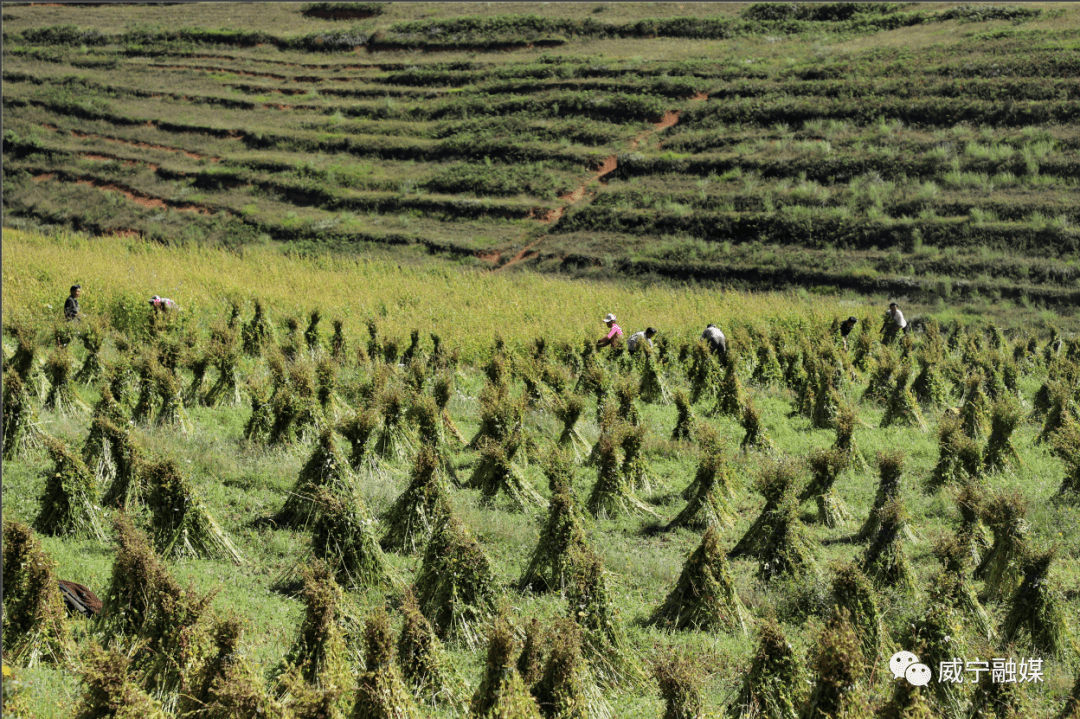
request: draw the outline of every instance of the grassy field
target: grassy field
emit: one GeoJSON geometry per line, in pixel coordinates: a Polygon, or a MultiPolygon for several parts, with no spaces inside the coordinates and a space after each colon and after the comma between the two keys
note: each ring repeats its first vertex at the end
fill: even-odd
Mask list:
{"type": "MultiPolygon", "coordinates": [[[[330,321],[342,318],[348,353],[333,363],[338,401],[320,414],[320,425],[341,428],[354,411],[383,411],[382,394],[372,394],[377,377],[402,391],[419,375],[422,396],[431,394],[437,376],[453,377],[449,413],[467,441],[481,429],[497,338],[506,342],[504,379],[512,396],[525,401],[531,386],[544,388],[521,416],[529,463],[518,461],[526,484],[551,499],[541,460],[560,433],[558,390],[534,379],[533,340],[546,339],[544,366],[575,381],[586,373],[579,354],[583,341],[599,336],[601,314],[614,310],[629,332],[650,323],[661,328],[655,362],[669,390],[693,390],[693,343],[707,320],[727,331],[737,379],[775,445],[775,453],[741,450],[745,429],[737,415],[710,412],[728,384],[715,375],[693,407],[699,425],[714,428],[729,472],[731,521],[719,529],[722,550],[735,546],[765,504],[754,483],[775,456],[806,460],[834,443],[837,431],[804,411],[806,381],[797,378],[821,356],[839,362],[838,399],[858,410],[853,440],[869,464],[842,470],[833,488],[851,516],[833,527],[823,523],[811,497],[797,511],[818,567],[804,576],[761,580],[759,560],[730,559],[732,583],[753,624],[748,632],[662,630],[646,622],[675,586],[687,557],[701,542],[702,530],[665,528],[687,505],[682,495],[706,453],[704,440],[672,440],[677,411],[674,405],[631,402],[645,431],[641,456],[653,482],[637,493],[655,515],[584,519],[587,541],[602,561],[610,603],[633,660],[647,673],[664,657],[685,657],[707,716],[722,716],[731,706],[755,656],[760,622],[774,613],[803,667],[791,694],[802,707],[813,684],[832,680],[813,666],[834,601],[846,601],[832,587],[843,564],[861,561],[869,542],[853,538],[876,503],[878,453],[898,451],[903,459],[902,491],[915,541],[902,546],[913,572],[913,591],[881,585],[874,591],[886,639],[855,675],[850,716],[869,717],[893,696],[888,656],[925,640],[911,636],[936,605],[932,591],[940,581],[936,542],[959,528],[956,484],[931,493],[922,488],[939,461],[938,431],[949,407],[964,407],[963,387],[973,371],[1000,370],[1016,388],[998,396],[1015,402],[1021,414],[1011,438],[1019,459],[1005,470],[980,472],[975,487],[984,500],[1014,490],[1026,509],[1022,544],[1057,549],[1045,586],[1066,621],[1066,650],[1055,656],[1022,631],[1010,641],[981,635],[969,621],[953,617],[950,631],[961,659],[1043,658],[1045,682],[1017,685],[1012,707],[1023,716],[1057,718],[1080,673],[1076,644],[1080,623],[1080,505],[1052,500],[1070,469],[1049,443],[1035,442],[1044,425],[1037,398],[1049,375],[1075,379],[1078,346],[1073,334],[1056,350],[1047,327],[1062,324],[1048,309],[1002,339],[985,320],[958,315],[939,319],[946,330],[937,364],[945,381],[944,404],[922,404],[927,426],[882,425],[889,404],[862,397],[891,354],[877,341],[880,311],[831,296],[740,293],[701,288],[639,287],[528,274],[451,269],[428,258],[411,261],[284,256],[270,248],[245,247],[242,252],[191,245],[166,247],[132,238],[43,235],[5,230],[3,284],[5,368],[15,372],[18,324],[28,327],[39,354],[28,375],[46,396],[49,385],[33,367],[54,353],[62,286],[82,279],[85,319],[77,334],[100,318],[109,329],[99,357],[107,365],[139,367],[149,352],[180,352],[175,375],[180,387],[190,386],[196,361],[220,339],[231,301],[241,308],[239,323],[248,324],[256,298],[264,304],[277,338],[259,357],[242,356],[236,365],[244,400],[236,407],[207,407],[204,391],[188,395],[186,432],[157,410],[139,418],[134,384],[121,410],[144,457],[175,460],[198,497],[242,555],[244,564],[197,558],[162,560],[169,575],[201,596],[215,591],[208,615],[238,617],[243,629],[236,656],[254,668],[260,687],[297,640],[305,605],[282,581],[310,561],[312,530],[276,527],[273,522],[317,445],[313,436],[280,446],[244,435],[251,413],[248,380],[289,391],[278,370],[311,374],[330,350],[330,321]],[[288,332],[290,317],[303,329],[313,308],[322,311],[321,339],[288,362],[277,352],[300,340],[288,332]],[[772,342],[791,378],[773,383],[754,380],[765,340],[772,342]],[[145,296],[154,293],[176,298],[183,310],[162,328],[149,322],[145,296]],[[853,313],[860,317],[848,354],[837,352],[830,324],[853,313]],[[400,353],[411,330],[420,330],[419,356],[399,366],[400,353]],[[428,331],[441,335],[446,353],[438,365],[428,331]],[[370,346],[364,325],[374,319],[383,345],[370,346]],[[863,342],[870,352],[864,371],[850,364],[863,342]],[[393,362],[382,361],[389,343],[397,343],[393,362]],[[120,330],[133,347],[122,352],[120,330]]],[[[545,509],[516,510],[503,495],[490,503],[478,488],[446,486],[453,514],[467,526],[490,562],[499,603],[521,635],[532,617],[546,624],[574,612],[560,593],[521,592],[516,586],[545,524],[545,509]]],[[[422,558],[386,551],[385,560],[401,586],[347,590],[338,620],[345,632],[346,705],[351,709],[355,682],[365,669],[357,624],[388,603],[393,631],[398,633],[400,587],[415,581],[422,558]]],[[[105,597],[116,558],[115,542],[60,535],[40,537],[59,578],[83,583],[105,597]]],[[[39,514],[53,464],[40,448],[3,463],[3,520],[33,523],[39,514]]],[[[75,664],[14,670],[31,717],[70,717],[82,694],[75,664]]],[[[383,472],[348,477],[382,534],[386,512],[409,484],[414,454],[382,463],[383,472]]],[[[665,703],[653,679],[603,689],[613,717],[660,717],[665,703]]],[[[31,397],[43,430],[79,451],[88,440],[90,410],[53,410],[31,397]]],[[[449,640],[448,662],[464,684],[465,706],[485,675],[485,642],[475,649],[449,640]]],[[[968,683],[960,688],[954,714],[935,693],[921,694],[936,716],[965,716],[981,695],[968,683]]],[[[578,429],[589,446],[602,438],[595,396],[587,391],[578,429]]],[[[641,376],[642,366],[605,356],[601,363],[613,389],[641,376]]],[[[573,492],[583,508],[599,477],[596,465],[575,462],[573,492]]],[[[1008,593],[982,598],[992,627],[999,631],[1016,599],[1008,593]]],[[[466,479],[476,468],[482,454],[450,443],[449,463],[466,479]]],[[[910,312],[917,325],[912,357],[931,357],[934,345],[923,315],[910,312]]],[[[74,638],[83,644],[106,636],[84,619],[68,619],[74,638]]],[[[101,399],[102,380],[75,386],[77,398],[92,406],[101,399]]],[[[467,709],[425,708],[424,717],[467,716],[467,709]]],[[[74,366],[80,367],[88,352],[78,338],[71,343],[74,366]]],[[[965,581],[980,595],[991,586],[968,576],[965,581]]],[[[797,475],[798,488],[808,487],[811,475],[804,466],[797,475]]],[[[144,526],[153,520],[145,506],[134,515],[144,526]]],[[[217,369],[209,369],[204,388],[218,381],[217,369]]],[[[103,509],[103,526],[116,510],[103,509]]]]}
{"type": "Polygon", "coordinates": [[[1072,312],[1080,296],[1076,210],[1079,12],[1068,3],[1023,5],[877,4],[787,7],[764,4],[419,4],[375,4],[351,13],[335,6],[257,5],[90,7],[4,6],[4,208],[8,227],[56,225],[98,233],[117,231],[173,244],[249,245],[276,242],[304,252],[430,254],[442,262],[603,278],[687,279],[760,290],[815,286],[821,291],[978,307],[987,301],[1072,312]]]}

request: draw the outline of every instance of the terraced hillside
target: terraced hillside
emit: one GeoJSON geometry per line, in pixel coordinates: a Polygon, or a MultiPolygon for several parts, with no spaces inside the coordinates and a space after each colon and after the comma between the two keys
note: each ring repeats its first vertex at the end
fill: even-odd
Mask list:
{"type": "Polygon", "coordinates": [[[422,251],[490,269],[512,266],[604,276],[649,275],[717,281],[749,289],[812,286],[824,292],[884,293],[921,300],[985,297],[1064,307],[1080,303],[1080,210],[1076,202],[1080,169],[1080,9],[1068,4],[998,5],[918,4],[325,4],[48,7],[3,5],[4,211],[7,224],[67,224],[94,232],[127,231],[167,242],[288,242],[301,249],[422,251]]]}

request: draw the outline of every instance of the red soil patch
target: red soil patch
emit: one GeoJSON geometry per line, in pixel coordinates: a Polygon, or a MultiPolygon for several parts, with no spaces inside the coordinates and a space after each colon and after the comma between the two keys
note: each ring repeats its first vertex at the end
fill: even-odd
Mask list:
{"type": "Polygon", "coordinates": [[[151,209],[164,209],[169,208],[181,211],[189,211],[207,215],[212,214],[211,209],[198,205],[176,205],[170,204],[159,198],[112,183],[105,182],[95,179],[76,180],[76,184],[91,186],[103,190],[117,192],[123,195],[130,200],[144,207],[151,209]]]}
{"type": "Polygon", "coordinates": [[[35,176],[32,179],[36,182],[41,182],[49,180],[55,177],[55,173],[47,173],[35,176]]]}
{"type": "Polygon", "coordinates": [[[124,238],[138,238],[142,237],[142,233],[138,230],[127,228],[108,229],[108,233],[117,237],[124,238]]]}
{"type": "Polygon", "coordinates": [[[156,171],[160,167],[152,163],[142,163],[139,161],[122,158],[116,156],[100,154],[84,153],[78,155],[82,158],[94,161],[117,161],[128,167],[135,166],[139,164],[146,164],[152,171],[156,171]]]}
{"type": "Polygon", "coordinates": [[[293,106],[281,104],[264,104],[263,107],[267,109],[288,110],[293,109],[293,106]]]}
{"type": "Polygon", "coordinates": [[[501,252],[497,251],[491,251],[489,252],[477,252],[475,256],[482,260],[494,264],[501,258],[501,252]]]}
{"type": "Polygon", "coordinates": [[[82,139],[91,139],[102,140],[139,148],[159,150],[183,154],[192,159],[208,159],[212,162],[216,163],[220,161],[219,157],[207,157],[184,149],[118,138],[85,133],[75,130],[71,130],[71,134],[75,137],[82,139]]]}

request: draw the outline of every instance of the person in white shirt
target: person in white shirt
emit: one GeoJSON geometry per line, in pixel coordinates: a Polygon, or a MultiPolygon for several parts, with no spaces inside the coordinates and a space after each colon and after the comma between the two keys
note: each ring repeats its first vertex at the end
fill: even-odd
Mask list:
{"type": "Polygon", "coordinates": [[[908,324],[898,306],[896,302],[892,302],[886,315],[882,330],[883,334],[883,344],[889,345],[901,330],[906,334],[909,332],[908,324]]]}
{"type": "Polygon", "coordinates": [[[700,337],[707,341],[713,353],[717,355],[722,361],[726,360],[727,348],[725,335],[714,324],[709,324],[700,337]]]}
{"type": "Polygon", "coordinates": [[[635,333],[627,340],[627,348],[630,354],[634,354],[642,340],[645,340],[651,349],[653,346],[652,337],[656,334],[656,330],[649,326],[646,330],[635,333]]]}

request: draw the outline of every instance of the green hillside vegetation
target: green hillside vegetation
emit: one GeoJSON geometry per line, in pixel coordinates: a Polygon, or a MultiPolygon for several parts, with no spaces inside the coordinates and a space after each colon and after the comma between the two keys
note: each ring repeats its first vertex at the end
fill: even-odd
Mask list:
{"type": "Polygon", "coordinates": [[[1080,12],[1070,4],[986,5],[892,3],[752,4],[435,4],[381,3],[48,6],[9,3],[3,7],[4,221],[9,228],[59,225],[96,234],[119,232],[167,243],[244,247],[271,242],[301,251],[434,258],[480,269],[511,268],[597,277],[715,281],[743,290],[812,287],[825,294],[893,295],[922,303],[1074,308],[1080,300],[1080,215],[1075,202],[1080,166],[1080,12]]]}
{"type": "Polygon", "coordinates": [[[707,717],[796,716],[922,716],[1072,716],[1080,674],[1080,339],[1046,309],[1029,326],[1006,331],[986,317],[908,314],[917,330],[887,347],[880,342],[880,312],[839,297],[623,284],[536,274],[456,271],[434,261],[283,255],[272,248],[230,249],[64,233],[46,236],[10,229],[4,232],[4,715],[57,719],[78,716],[214,717],[485,716],[707,717]],[[1043,682],[946,684],[922,688],[894,682],[887,662],[901,648],[915,653],[937,673],[940,660],[1041,659],[1043,682]],[[631,357],[622,347],[593,351],[603,312],[614,309],[628,332],[650,323],[660,328],[654,347],[631,357]],[[64,612],[55,581],[84,583],[104,601],[104,613],[91,620],[64,612]],[[82,320],[63,323],[56,288],[83,278],[82,320]],[[711,356],[698,339],[705,321],[715,321],[728,335],[727,359],[711,356]],[[182,309],[154,316],[145,300],[152,292],[176,298],[182,309]],[[845,351],[834,327],[853,311],[860,317],[845,351]],[[626,511],[591,511],[599,487],[626,511]]]}

